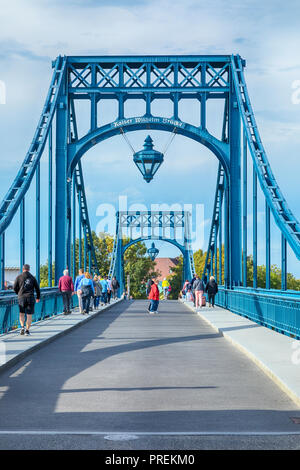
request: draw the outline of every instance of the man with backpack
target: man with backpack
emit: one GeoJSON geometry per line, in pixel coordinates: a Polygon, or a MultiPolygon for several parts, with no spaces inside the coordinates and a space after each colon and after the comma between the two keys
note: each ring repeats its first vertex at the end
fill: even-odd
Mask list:
{"type": "Polygon", "coordinates": [[[15,292],[18,296],[18,302],[19,306],[20,318],[21,329],[20,334],[28,336],[32,320],[32,316],[34,312],[35,303],[40,301],[40,289],[38,283],[36,279],[30,272],[30,267],[28,264],[24,264],[21,274],[15,280],[13,288],[15,292]],[[25,313],[26,315],[26,330],[25,327],[25,313]],[[36,291],[36,300],[34,295],[36,291]]]}

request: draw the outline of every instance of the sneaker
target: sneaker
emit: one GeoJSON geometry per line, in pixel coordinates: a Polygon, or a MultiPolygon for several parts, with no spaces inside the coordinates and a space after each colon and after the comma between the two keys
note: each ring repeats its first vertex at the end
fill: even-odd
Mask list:
{"type": "Polygon", "coordinates": [[[30,333],[28,329],[26,329],[25,334],[25,335],[29,336],[27,335],[30,335],[30,333]]]}
{"type": "Polygon", "coordinates": [[[20,331],[20,335],[24,335],[25,333],[25,329],[23,326],[20,331]]]}

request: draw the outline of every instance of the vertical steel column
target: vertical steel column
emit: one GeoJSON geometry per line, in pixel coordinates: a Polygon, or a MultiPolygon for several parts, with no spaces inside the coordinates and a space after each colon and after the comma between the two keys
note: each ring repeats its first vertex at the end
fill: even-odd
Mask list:
{"type": "Polygon", "coordinates": [[[282,233],[281,236],[281,289],[283,290],[287,290],[287,244],[286,239],[282,233]]]}
{"type": "Polygon", "coordinates": [[[229,195],[228,178],[226,174],[224,181],[225,182],[224,197],[224,286],[228,289],[230,286],[230,254],[229,231],[229,195]]]}
{"type": "Polygon", "coordinates": [[[243,286],[247,288],[247,140],[245,130],[243,133],[243,286]]]}
{"type": "Polygon", "coordinates": [[[257,176],[253,165],[253,287],[257,289],[257,176]]]}
{"type": "MultiPolygon", "coordinates": [[[[97,94],[93,92],[90,96],[91,108],[91,131],[95,130],[97,127],[97,94]]],[[[91,68],[91,86],[95,88],[97,87],[96,72],[96,65],[92,63],[91,68]]]]}
{"type": "Polygon", "coordinates": [[[214,276],[216,280],[217,281],[218,281],[217,264],[217,255],[218,251],[217,240],[218,240],[217,233],[217,226],[215,226],[215,235],[214,252],[214,276]]]}
{"type": "Polygon", "coordinates": [[[230,254],[231,258],[230,267],[230,283],[231,287],[241,285],[242,241],[241,207],[241,122],[236,94],[232,78],[231,79],[231,90],[229,98],[229,135],[230,157],[230,197],[229,201],[230,209],[230,254]]]}
{"type": "Polygon", "coordinates": [[[3,290],[5,289],[5,232],[3,232],[0,236],[0,289],[3,290]]]}
{"type": "MultiPolygon", "coordinates": [[[[200,125],[202,130],[206,130],[206,94],[204,91],[202,94],[201,92],[200,105],[200,125]]],[[[201,69],[201,86],[205,88],[206,82],[206,63],[203,63],[201,69]]]]}
{"type": "Polygon", "coordinates": [[[40,163],[38,163],[36,170],[36,278],[39,284],[40,282],[40,163]]]}
{"type": "Polygon", "coordinates": [[[81,204],[81,190],[79,187],[78,192],[78,198],[79,202],[78,207],[78,221],[79,239],[79,262],[79,269],[83,268],[82,267],[82,223],[81,204]]]}
{"type": "Polygon", "coordinates": [[[52,141],[52,126],[51,124],[49,131],[48,144],[49,142],[48,153],[49,162],[48,173],[48,185],[49,183],[48,192],[48,286],[52,288],[52,240],[53,218],[52,200],[53,184],[53,164],[52,141]]]}
{"type": "Polygon", "coordinates": [[[86,233],[85,224],[83,230],[84,234],[83,232],[84,240],[83,238],[84,244],[84,272],[86,272],[87,268],[87,244],[86,233]]]}
{"type": "Polygon", "coordinates": [[[76,269],[76,189],[75,174],[75,170],[73,174],[72,191],[73,192],[72,199],[72,217],[73,215],[72,224],[73,234],[72,253],[72,267],[73,279],[75,279],[77,270],[76,269]]]}
{"type": "MultiPolygon", "coordinates": [[[[222,284],[223,281],[222,276],[222,215],[223,203],[222,205],[220,201],[219,218],[219,281],[218,279],[219,284],[222,284]]],[[[221,202],[222,196],[221,190],[220,189],[219,192],[219,196],[221,202]]]]}
{"type": "Polygon", "coordinates": [[[91,251],[89,248],[88,252],[89,262],[89,270],[90,274],[93,274],[93,272],[91,260],[91,251]]]}
{"type": "Polygon", "coordinates": [[[266,200],[265,202],[266,223],[266,289],[270,289],[270,260],[271,256],[270,243],[270,208],[266,200]]]}
{"type": "Polygon", "coordinates": [[[22,272],[22,268],[25,263],[25,198],[24,196],[20,204],[20,272],[22,272]]]}
{"type": "Polygon", "coordinates": [[[63,84],[63,90],[58,100],[56,118],[56,201],[55,224],[55,283],[57,286],[59,278],[62,274],[67,264],[67,208],[67,156],[68,122],[68,102],[66,77],[63,84]]]}

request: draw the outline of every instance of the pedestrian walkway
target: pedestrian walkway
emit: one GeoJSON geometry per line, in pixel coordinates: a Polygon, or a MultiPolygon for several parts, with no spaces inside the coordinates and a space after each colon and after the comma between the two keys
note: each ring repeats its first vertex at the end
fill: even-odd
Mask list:
{"type": "MultiPolygon", "coordinates": [[[[257,365],[228,341],[205,320],[179,301],[160,301],[157,315],[147,313],[148,301],[120,301],[98,313],[79,321],[79,315],[61,316],[49,321],[55,340],[34,351],[12,367],[7,367],[0,375],[0,449],[135,449],[242,448],[299,448],[300,430],[296,420],[300,415],[300,408],[257,365]],[[65,331],[73,327],[71,333],[63,336],[60,328],[64,323],[65,331]]],[[[34,339],[19,337],[16,333],[8,345],[10,349],[21,340],[34,339]]],[[[41,336],[44,325],[37,326],[33,335],[41,336]]],[[[251,336],[258,326],[244,328],[251,336]]],[[[231,331],[238,331],[239,325],[231,322],[231,331]]]]}
{"type": "MultiPolygon", "coordinates": [[[[242,316],[240,316],[220,307],[211,308],[206,306],[198,310],[198,315],[217,331],[256,363],[277,385],[283,389],[298,406],[300,406],[300,341],[282,334],[260,325],[242,316]]],[[[197,312],[192,302],[181,301],[193,311],[197,312]]]]}
{"type": "Polygon", "coordinates": [[[95,316],[119,302],[121,300],[111,300],[111,303],[92,311],[87,315],[80,314],[78,307],[72,310],[72,313],[68,315],[60,314],[53,316],[47,320],[42,320],[38,322],[32,323],[29,336],[20,335],[20,329],[14,330],[6,334],[0,336],[0,371],[13,365],[35,350],[78,327],[90,320],[95,316]]]}

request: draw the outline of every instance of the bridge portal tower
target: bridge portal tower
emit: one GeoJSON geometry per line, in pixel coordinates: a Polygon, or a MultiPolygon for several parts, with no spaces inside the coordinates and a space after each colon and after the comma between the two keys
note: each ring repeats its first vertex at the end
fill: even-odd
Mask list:
{"type": "Polygon", "coordinates": [[[172,244],[178,248],[181,252],[183,257],[183,279],[191,279],[195,274],[195,269],[191,241],[190,220],[191,214],[186,211],[120,211],[116,213],[116,231],[111,261],[109,273],[109,277],[116,276],[120,284],[120,295],[125,291],[124,260],[124,255],[127,249],[132,245],[139,242],[147,240],[162,240],[172,244]]]}

